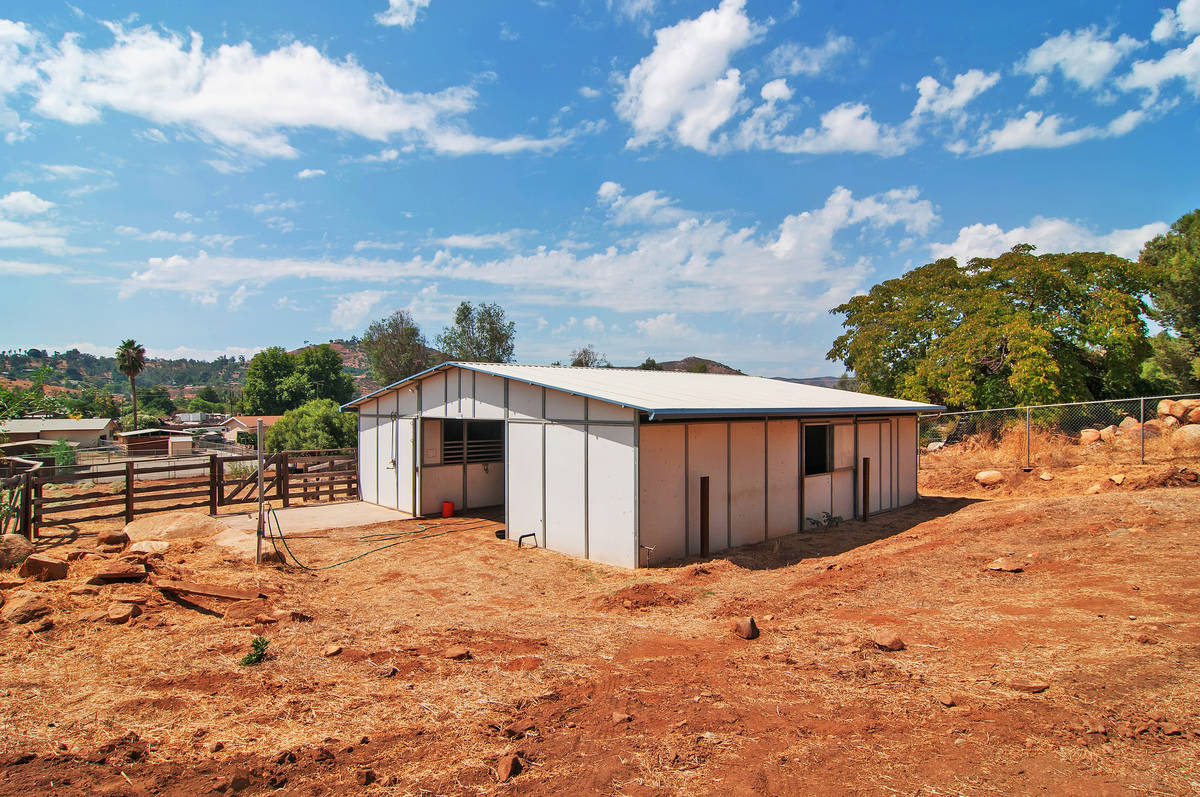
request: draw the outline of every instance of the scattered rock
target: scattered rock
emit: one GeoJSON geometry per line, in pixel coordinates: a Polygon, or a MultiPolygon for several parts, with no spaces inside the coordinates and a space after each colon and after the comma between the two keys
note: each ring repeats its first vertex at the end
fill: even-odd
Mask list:
{"type": "Polygon", "coordinates": [[[1091,444],[1097,442],[1101,439],[1101,434],[1099,430],[1093,429],[1083,429],[1080,433],[1080,444],[1085,445],[1091,444]]]}
{"type": "Polygon", "coordinates": [[[944,442],[940,441],[935,441],[928,444],[927,451],[931,453],[936,451],[944,447],[944,442]]]}
{"type": "Polygon", "coordinates": [[[631,723],[633,719],[631,715],[619,712],[613,712],[611,716],[611,720],[614,725],[618,724],[631,723]]]}
{"type": "Polygon", "coordinates": [[[79,616],[80,621],[92,623],[106,620],[108,616],[107,610],[103,609],[97,609],[92,611],[86,612],[79,616]]]}
{"type": "Polygon", "coordinates": [[[141,606],[146,604],[148,599],[146,595],[140,594],[127,589],[114,591],[110,596],[115,602],[134,604],[141,606]]]}
{"type": "Polygon", "coordinates": [[[513,754],[508,754],[501,757],[496,766],[496,776],[498,781],[502,783],[507,781],[522,771],[522,765],[519,757],[513,754]]]}
{"type": "Polygon", "coordinates": [[[1130,416],[1126,416],[1117,427],[1124,432],[1132,429],[1136,433],[1136,427],[1140,425],[1138,420],[1130,416]]]}
{"type": "Polygon", "coordinates": [[[1172,736],[1181,734],[1182,730],[1180,726],[1172,722],[1166,722],[1161,724],[1159,730],[1165,735],[1172,736]]]}
{"type": "Polygon", "coordinates": [[[976,474],[975,479],[981,486],[993,486],[1004,482],[1005,478],[1002,472],[995,470],[985,470],[976,474]]]}
{"type": "Polygon", "coordinates": [[[1054,478],[1054,476],[1048,472],[1043,471],[1039,476],[1040,481],[1052,481],[1054,478]]]}
{"type": "Polygon", "coordinates": [[[117,561],[103,567],[89,582],[99,584],[121,581],[142,581],[146,579],[147,573],[145,565],[126,561],[117,561]]]}
{"type": "Polygon", "coordinates": [[[129,541],[129,537],[123,530],[102,530],[97,535],[97,544],[104,546],[118,545],[125,546],[129,541]]]}
{"type": "Polygon", "coordinates": [[[210,746],[210,752],[215,753],[223,751],[225,746],[224,746],[223,742],[217,741],[210,746]]]}
{"type": "Polygon", "coordinates": [[[22,536],[17,534],[5,534],[0,539],[0,570],[14,568],[34,551],[34,546],[22,536]]]}
{"type": "Polygon", "coordinates": [[[355,776],[356,782],[359,786],[368,786],[376,782],[377,776],[375,772],[369,768],[367,769],[358,769],[355,776]]]}
{"type": "Polygon", "coordinates": [[[892,631],[882,630],[876,632],[872,637],[873,644],[880,649],[890,651],[900,651],[905,649],[905,644],[899,635],[892,631]]]}
{"type": "Polygon", "coordinates": [[[27,578],[31,577],[38,581],[46,581],[61,580],[67,576],[68,568],[68,563],[64,560],[44,554],[33,553],[26,557],[19,570],[19,575],[27,578]]]}
{"type": "Polygon", "coordinates": [[[1096,483],[1090,487],[1084,492],[1089,495],[1094,495],[1102,492],[1103,488],[1100,483],[1096,483]]]}
{"type": "Polygon", "coordinates": [[[535,729],[535,725],[532,721],[526,720],[517,720],[502,728],[501,735],[507,738],[518,738],[524,736],[535,729]]]}
{"type": "Polygon", "coordinates": [[[268,615],[272,608],[269,602],[261,597],[256,599],[234,601],[225,611],[223,616],[226,621],[247,622],[255,622],[260,615],[268,615]]]}
{"type": "Polygon", "coordinates": [[[41,618],[50,613],[51,607],[41,595],[27,590],[20,590],[8,597],[4,604],[0,617],[14,624],[24,624],[41,618]]]}
{"type": "Polygon", "coordinates": [[[1016,679],[1009,682],[1008,686],[1014,690],[1031,694],[1037,694],[1046,691],[1049,687],[1049,683],[1040,680],[1032,679],[1016,679]]]}
{"type": "Polygon", "coordinates": [[[329,658],[338,656],[343,650],[342,646],[338,645],[329,645],[324,648],[322,655],[325,657],[329,658]]]}
{"type": "Polygon", "coordinates": [[[1124,483],[1126,476],[1123,474],[1114,474],[1109,477],[1110,481],[1118,486],[1124,483]]]}
{"type": "Polygon", "coordinates": [[[230,528],[225,522],[209,515],[193,511],[181,511],[148,516],[138,519],[125,526],[124,532],[130,540],[137,541],[150,539],[165,540],[205,538],[226,531],[230,528]]]}
{"type": "Polygon", "coordinates": [[[1016,573],[1024,570],[1024,564],[1016,560],[1006,557],[1001,557],[994,560],[987,565],[986,569],[992,571],[1016,573]]]}
{"type": "Polygon", "coordinates": [[[467,660],[473,658],[470,652],[467,648],[459,646],[453,646],[442,651],[442,658],[450,660],[467,660]]]}
{"type": "Polygon", "coordinates": [[[1147,438],[1155,438],[1160,437],[1168,430],[1161,421],[1156,419],[1145,422],[1142,426],[1142,434],[1147,438]]]}
{"type": "Polygon", "coordinates": [[[121,553],[125,549],[123,545],[116,544],[112,545],[98,545],[97,550],[103,554],[114,554],[121,553]]]}
{"type": "Polygon", "coordinates": [[[1190,424],[1174,431],[1170,438],[1170,445],[1176,453],[1200,453],[1200,424],[1190,424]]]}
{"type": "Polygon", "coordinates": [[[937,699],[939,703],[946,707],[954,707],[958,704],[956,698],[949,693],[942,693],[937,699]]]}
{"type": "Polygon", "coordinates": [[[141,609],[137,604],[129,603],[113,603],[109,608],[107,614],[107,618],[110,623],[117,624],[125,624],[142,613],[141,609]]]}
{"type": "Polygon", "coordinates": [[[734,620],[732,624],[732,631],[741,638],[749,640],[757,638],[759,634],[759,630],[753,617],[741,617],[734,620]]]}
{"type": "Polygon", "coordinates": [[[72,596],[98,595],[100,591],[98,587],[94,585],[83,584],[75,587],[70,590],[68,594],[72,596]]]}
{"type": "Polygon", "coordinates": [[[1188,407],[1179,401],[1170,399],[1165,399],[1160,401],[1157,407],[1157,414],[1162,418],[1173,417],[1180,421],[1188,411],[1188,407]]]}
{"type": "Polygon", "coordinates": [[[51,629],[54,625],[52,620],[48,618],[42,618],[32,622],[27,629],[27,633],[32,634],[42,633],[51,629]]]}
{"type": "Polygon", "coordinates": [[[1158,644],[1158,640],[1154,637],[1146,634],[1140,634],[1134,639],[1138,644],[1149,645],[1154,645],[1158,644]]]}
{"type": "Polygon", "coordinates": [[[1112,442],[1119,434],[1117,427],[1113,425],[1110,425],[1100,430],[1100,439],[1105,442],[1112,442]]]}
{"type": "Polygon", "coordinates": [[[1164,429],[1169,431],[1179,426],[1180,426],[1180,420],[1173,416],[1165,416],[1157,419],[1159,423],[1164,429]]]}
{"type": "Polygon", "coordinates": [[[132,544],[128,549],[129,552],[137,553],[156,554],[161,555],[166,553],[170,547],[170,543],[163,540],[142,540],[132,544]]]}

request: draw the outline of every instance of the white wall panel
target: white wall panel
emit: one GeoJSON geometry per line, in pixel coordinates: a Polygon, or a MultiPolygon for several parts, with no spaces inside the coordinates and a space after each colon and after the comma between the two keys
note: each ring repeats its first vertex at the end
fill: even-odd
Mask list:
{"type": "Polygon", "coordinates": [[[804,520],[806,528],[813,528],[813,521],[822,521],[823,513],[827,512],[833,514],[832,486],[832,474],[822,474],[804,477],[804,520]]]}
{"type": "Polygon", "coordinates": [[[389,392],[381,394],[378,400],[377,414],[382,415],[389,415],[397,413],[397,391],[389,391],[389,392]]]}
{"type": "Polygon", "coordinates": [[[461,465],[423,467],[421,474],[421,515],[437,515],[441,513],[441,502],[446,501],[453,501],[457,511],[463,509],[463,474],[461,465]]]}
{"type": "Polygon", "coordinates": [[[687,511],[685,491],[684,448],[685,429],[683,425],[642,426],[639,432],[639,490],[640,536],[642,545],[655,548],[652,563],[660,563],[666,560],[685,556],[686,515],[687,511]]]}
{"type": "Polygon", "coordinates": [[[446,417],[446,372],[440,372],[421,381],[421,402],[422,414],[435,417],[446,417]]]}
{"type": "Polygon", "coordinates": [[[392,399],[395,404],[395,411],[402,416],[411,416],[417,414],[418,410],[417,388],[415,384],[410,386],[392,391],[392,399]]]}
{"type": "Polygon", "coordinates": [[[510,380],[508,389],[509,397],[509,416],[515,418],[538,419],[542,418],[542,388],[524,383],[510,380]]]}
{"type": "Polygon", "coordinates": [[[414,464],[414,438],[417,420],[410,418],[400,418],[395,423],[396,444],[395,448],[396,462],[394,473],[397,496],[395,508],[415,515],[414,497],[416,474],[414,464]]]}
{"type": "Polygon", "coordinates": [[[854,471],[843,471],[832,474],[833,498],[833,514],[845,520],[850,520],[854,518],[854,471]]]}
{"type": "Polygon", "coordinates": [[[728,529],[727,506],[728,492],[727,469],[727,423],[697,423],[688,425],[688,484],[689,550],[692,555],[700,552],[699,513],[699,478],[706,475],[710,477],[710,553],[727,548],[728,529]]]}
{"type": "Polygon", "coordinates": [[[730,510],[731,540],[733,547],[761,542],[766,539],[765,518],[766,507],[765,488],[765,424],[761,422],[742,422],[730,424],[730,510]]]}
{"type": "Polygon", "coordinates": [[[894,493],[894,455],[892,438],[894,425],[890,423],[880,424],[880,454],[878,470],[872,476],[873,480],[878,479],[878,488],[876,508],[880,511],[895,508],[894,493]]]}
{"type": "Polygon", "coordinates": [[[630,568],[637,567],[635,508],[636,496],[634,431],[633,427],[592,425],[588,427],[588,558],[609,564],[630,568]]]}
{"type": "Polygon", "coordinates": [[[442,457],[442,440],[443,436],[442,421],[438,419],[422,419],[422,435],[421,439],[422,453],[421,462],[425,465],[437,465],[441,463],[442,457]]]}
{"type": "Polygon", "coordinates": [[[371,503],[378,503],[377,470],[379,463],[377,447],[377,419],[373,414],[374,406],[373,402],[361,409],[359,414],[358,445],[358,472],[359,492],[361,500],[371,503]],[[367,406],[371,406],[372,414],[364,414],[367,406]]]}
{"type": "Polygon", "coordinates": [[[542,427],[538,424],[508,423],[506,429],[508,455],[506,472],[507,496],[508,538],[514,540],[524,533],[537,533],[539,544],[543,543],[542,427]]]}
{"type": "Polygon", "coordinates": [[[588,399],[588,420],[634,422],[634,411],[625,407],[596,399],[588,399]]]}
{"type": "Polygon", "coordinates": [[[550,419],[581,420],[585,419],[585,401],[583,397],[556,390],[546,389],[546,416],[550,419]]]}
{"type": "Polygon", "coordinates": [[[835,469],[854,467],[854,424],[838,424],[833,426],[834,444],[834,461],[833,465],[835,469]]]}
{"type": "Polygon", "coordinates": [[[467,465],[467,486],[466,507],[471,508],[488,507],[502,505],[504,501],[504,467],[500,462],[491,463],[472,463],[467,465]]]}
{"type": "Polygon", "coordinates": [[[917,422],[915,416],[900,416],[897,422],[897,458],[898,506],[905,506],[915,502],[917,495],[917,422]]]}
{"type": "Polygon", "coordinates": [[[768,452],[767,487],[768,509],[768,537],[775,537],[799,531],[798,504],[799,479],[798,474],[798,445],[799,423],[794,420],[776,420],[768,422],[767,439],[768,452]]]}
{"type": "MultiPolygon", "coordinates": [[[[586,556],[584,491],[585,483],[585,431],[582,425],[545,425],[546,465],[546,525],[545,548],[581,557],[586,556]]],[[[540,474],[540,463],[538,472],[530,474],[531,479],[540,474]]]]}
{"type": "Polygon", "coordinates": [[[504,419],[504,380],[499,377],[481,373],[474,373],[475,396],[474,401],[474,417],[482,419],[504,419]]]}
{"type": "Polygon", "coordinates": [[[396,426],[398,421],[390,417],[379,417],[377,441],[378,461],[379,462],[377,475],[378,497],[377,503],[382,506],[398,509],[397,496],[397,472],[396,463],[397,453],[396,426]]]}

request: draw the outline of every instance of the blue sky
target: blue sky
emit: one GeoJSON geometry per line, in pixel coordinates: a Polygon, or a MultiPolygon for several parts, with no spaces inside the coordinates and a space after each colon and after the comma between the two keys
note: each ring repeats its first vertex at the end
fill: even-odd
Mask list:
{"type": "Polygon", "coordinates": [[[823,357],[841,327],[828,309],[871,285],[941,256],[992,256],[1022,241],[1046,251],[1105,250],[1135,258],[1142,243],[1199,203],[1200,0],[1177,3],[798,3],[751,0],[536,0],[508,3],[404,0],[329,3],[73,4],[40,1],[5,3],[0,41],[0,346],[111,352],[121,338],[136,337],[155,356],[210,356],[354,335],[394,309],[409,309],[432,340],[461,300],[500,302],[518,324],[517,360],[549,363],[590,342],[619,365],[700,353],[760,374],[804,376],[841,372],[823,357]]]}

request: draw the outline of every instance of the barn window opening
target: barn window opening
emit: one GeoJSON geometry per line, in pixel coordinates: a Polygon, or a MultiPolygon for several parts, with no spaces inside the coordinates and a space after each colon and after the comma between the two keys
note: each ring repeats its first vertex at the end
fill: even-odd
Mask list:
{"type": "Polygon", "coordinates": [[[442,425],[443,436],[442,445],[442,464],[450,464],[502,462],[504,455],[504,421],[486,421],[446,419],[442,425]]]}
{"type": "Polygon", "coordinates": [[[833,472],[833,427],[829,424],[824,425],[808,425],[804,427],[804,475],[817,475],[833,472]]]}

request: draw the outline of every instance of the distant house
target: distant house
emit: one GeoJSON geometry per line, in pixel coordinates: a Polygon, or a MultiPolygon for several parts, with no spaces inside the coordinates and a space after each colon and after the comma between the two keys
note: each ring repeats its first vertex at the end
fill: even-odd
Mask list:
{"type": "Polygon", "coordinates": [[[235,443],[242,443],[246,445],[254,445],[258,419],[262,421],[264,433],[270,429],[283,416],[279,415],[269,415],[257,416],[242,415],[238,416],[230,416],[219,425],[225,430],[223,435],[227,441],[235,443]]]}
{"type": "Polygon", "coordinates": [[[193,438],[168,429],[142,429],[133,431],[117,433],[117,440],[127,454],[156,455],[169,455],[188,454],[193,452],[193,438]]]}
{"type": "Polygon", "coordinates": [[[105,418],[87,418],[81,419],[59,418],[33,418],[31,419],[16,419],[0,422],[0,437],[6,437],[8,442],[22,442],[40,439],[54,441],[64,438],[83,447],[94,447],[111,440],[115,424],[113,420],[105,418]]]}

